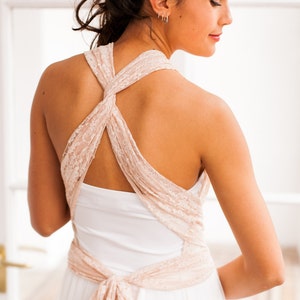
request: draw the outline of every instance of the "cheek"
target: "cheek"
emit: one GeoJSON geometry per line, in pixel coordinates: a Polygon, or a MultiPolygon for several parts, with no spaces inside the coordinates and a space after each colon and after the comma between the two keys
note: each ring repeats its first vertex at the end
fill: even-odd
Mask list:
{"type": "Polygon", "coordinates": [[[190,41],[191,42],[197,43],[198,45],[201,44],[206,43],[207,37],[208,36],[207,32],[203,26],[202,28],[202,24],[194,24],[192,25],[191,26],[189,32],[187,35],[187,37],[190,41]]]}
{"type": "Polygon", "coordinates": [[[189,48],[189,50],[195,50],[201,48],[201,52],[207,43],[207,38],[209,33],[208,27],[209,27],[205,19],[205,14],[193,13],[195,12],[182,12],[176,16],[173,15],[173,19],[171,24],[169,24],[169,37],[171,37],[171,41],[175,43],[175,47],[179,47],[180,49],[185,48],[189,48]]]}
{"type": "Polygon", "coordinates": [[[192,34],[197,34],[201,36],[206,35],[207,35],[208,28],[208,24],[203,16],[196,14],[198,15],[191,15],[191,18],[187,20],[187,31],[188,29],[191,33],[192,34]]]}

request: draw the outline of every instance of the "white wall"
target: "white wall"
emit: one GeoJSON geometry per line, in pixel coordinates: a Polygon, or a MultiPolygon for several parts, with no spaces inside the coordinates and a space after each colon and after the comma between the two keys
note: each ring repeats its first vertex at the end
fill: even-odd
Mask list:
{"type": "Polygon", "coordinates": [[[299,82],[300,74],[300,8],[268,7],[236,7],[232,9],[234,21],[225,31],[215,56],[209,59],[188,56],[185,70],[187,75],[191,80],[224,98],[230,105],[241,125],[249,144],[258,181],[263,191],[267,193],[300,193],[300,130],[300,86],[299,82]]]}
{"type": "MultiPolygon", "coordinates": [[[[278,235],[282,244],[288,246],[300,245],[300,221],[300,83],[300,6],[290,7],[279,6],[273,7],[269,4],[257,6],[233,6],[232,11],[234,21],[232,25],[225,29],[216,53],[212,58],[200,58],[188,55],[178,54],[186,60],[183,71],[190,80],[222,97],[230,105],[240,124],[248,142],[258,183],[264,194],[277,230],[278,235]]],[[[232,242],[233,238],[217,203],[209,201],[206,206],[207,236],[210,242],[232,242]]]]}

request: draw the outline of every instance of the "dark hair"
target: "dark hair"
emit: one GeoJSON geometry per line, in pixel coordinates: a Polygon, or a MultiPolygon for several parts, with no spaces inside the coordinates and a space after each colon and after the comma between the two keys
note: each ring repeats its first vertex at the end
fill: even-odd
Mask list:
{"type": "Polygon", "coordinates": [[[140,15],[144,2],[144,0],[92,0],[92,5],[89,10],[87,17],[83,21],[80,15],[81,10],[90,0],[81,0],[75,9],[75,16],[79,26],[73,30],[79,31],[88,30],[96,33],[95,37],[91,43],[90,48],[92,48],[96,43],[96,46],[105,45],[109,43],[114,42],[122,35],[130,21],[133,19],[141,19],[147,17],[140,15]],[[98,22],[97,26],[91,24],[95,21],[98,22]]]}

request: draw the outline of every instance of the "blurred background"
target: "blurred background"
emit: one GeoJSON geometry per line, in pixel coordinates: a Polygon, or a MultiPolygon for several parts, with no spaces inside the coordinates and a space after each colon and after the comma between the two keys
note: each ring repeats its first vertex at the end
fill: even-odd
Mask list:
{"type": "MultiPolygon", "coordinates": [[[[283,286],[249,299],[300,300],[300,269],[299,265],[300,243],[300,39],[300,0],[289,1],[285,0],[231,0],[233,24],[225,29],[215,55],[210,58],[201,58],[180,52],[175,53],[172,60],[180,72],[193,82],[223,98],[231,107],[242,128],[248,142],[257,179],[271,213],[286,260],[288,279],[283,286]]],[[[72,236],[70,224],[49,238],[41,238],[31,229],[26,199],[26,187],[29,152],[29,122],[31,102],[39,79],[44,69],[51,63],[88,50],[92,35],[71,31],[75,24],[72,0],[0,0],[0,196],[0,300],[54,300],[60,285],[66,263],[66,255],[72,236]],[[28,264],[31,268],[3,268],[3,261],[28,264]]],[[[234,257],[239,251],[212,190],[205,204],[205,219],[207,240],[218,265],[234,257]]]]}

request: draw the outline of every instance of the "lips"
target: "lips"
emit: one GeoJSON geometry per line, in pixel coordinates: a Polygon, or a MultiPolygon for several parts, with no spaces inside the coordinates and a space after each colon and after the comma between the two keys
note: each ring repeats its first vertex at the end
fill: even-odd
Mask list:
{"type": "Polygon", "coordinates": [[[215,41],[219,41],[220,39],[220,37],[222,33],[218,33],[220,34],[210,34],[209,36],[215,40],[215,41]]]}

